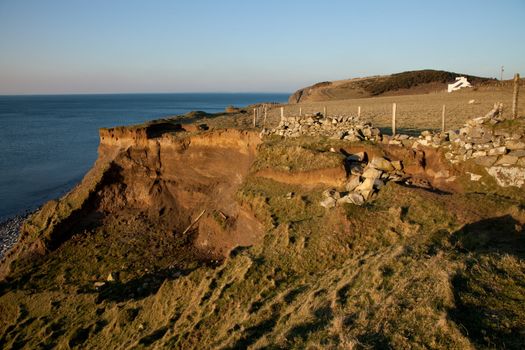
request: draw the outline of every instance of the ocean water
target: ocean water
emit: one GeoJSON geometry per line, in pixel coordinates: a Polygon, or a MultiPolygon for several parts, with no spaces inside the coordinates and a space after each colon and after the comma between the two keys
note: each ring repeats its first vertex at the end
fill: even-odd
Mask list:
{"type": "Polygon", "coordinates": [[[95,95],[0,96],[0,220],[34,209],[48,200],[61,196],[78,183],[93,164],[97,156],[98,128],[133,124],[170,115],[182,114],[194,110],[213,112],[223,111],[227,105],[241,106],[261,102],[286,102],[288,94],[195,94],[119,94],[95,95]]]}

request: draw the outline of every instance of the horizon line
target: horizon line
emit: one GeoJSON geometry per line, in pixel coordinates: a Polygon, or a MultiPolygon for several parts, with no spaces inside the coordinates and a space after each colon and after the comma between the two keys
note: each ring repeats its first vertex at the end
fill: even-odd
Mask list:
{"type": "Polygon", "coordinates": [[[291,94],[294,92],[285,92],[281,91],[269,92],[260,91],[262,92],[254,91],[245,92],[233,91],[219,92],[215,91],[205,92],[197,92],[190,91],[186,92],[90,92],[56,93],[14,93],[4,94],[0,93],[0,97],[29,96],[68,96],[91,95],[141,95],[168,94],[291,94]]]}

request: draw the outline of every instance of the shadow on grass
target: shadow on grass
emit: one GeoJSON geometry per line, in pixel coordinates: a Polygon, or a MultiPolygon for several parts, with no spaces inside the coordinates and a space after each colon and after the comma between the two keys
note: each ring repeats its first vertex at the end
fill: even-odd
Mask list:
{"type": "Polygon", "coordinates": [[[137,300],[142,299],[151,295],[156,294],[162,284],[167,280],[173,280],[189,274],[198,267],[190,269],[165,269],[159,270],[153,273],[147,274],[123,283],[118,281],[108,283],[100,288],[97,299],[97,303],[104,301],[123,302],[131,300],[137,300]]]}
{"type": "Polygon", "coordinates": [[[451,243],[457,247],[460,251],[464,252],[510,254],[515,256],[521,259],[525,259],[525,227],[510,215],[482,220],[465,226],[451,236],[451,243]]]}
{"type": "Polygon", "coordinates": [[[460,252],[469,253],[472,258],[467,261],[467,267],[456,274],[452,279],[452,284],[456,308],[449,310],[449,315],[460,327],[465,336],[480,347],[515,349],[525,349],[525,282],[523,278],[525,271],[523,260],[525,256],[525,231],[522,225],[509,214],[501,217],[483,220],[465,226],[451,237],[460,252]]]}

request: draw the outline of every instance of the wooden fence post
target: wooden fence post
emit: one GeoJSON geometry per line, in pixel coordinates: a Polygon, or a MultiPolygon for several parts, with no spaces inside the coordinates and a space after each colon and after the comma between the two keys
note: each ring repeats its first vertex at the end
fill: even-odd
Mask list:
{"type": "Polygon", "coordinates": [[[302,116],[302,109],[300,106],[299,111],[299,116],[302,116]]]}
{"type": "Polygon", "coordinates": [[[267,107],[265,104],[264,111],[264,115],[263,128],[265,128],[267,116],[267,107]]]}
{"type": "Polygon", "coordinates": [[[253,111],[254,112],[253,115],[253,127],[257,126],[256,125],[256,113],[257,109],[255,107],[253,111]]]}
{"type": "Polygon", "coordinates": [[[326,106],[324,106],[323,109],[323,117],[327,118],[326,117],[326,106]]]}
{"type": "Polygon", "coordinates": [[[361,106],[358,106],[358,114],[357,112],[358,118],[360,118],[361,114],[361,106]]]}
{"type": "Polygon", "coordinates": [[[394,136],[396,133],[396,103],[393,103],[392,110],[392,135],[394,136]]]}
{"type": "Polygon", "coordinates": [[[281,107],[280,111],[281,113],[281,122],[284,117],[284,107],[281,107]]]}
{"type": "Polygon", "coordinates": [[[445,132],[445,119],[446,107],[447,106],[443,105],[442,110],[442,132],[445,132]]]}
{"type": "Polygon", "coordinates": [[[512,117],[513,119],[517,118],[518,114],[518,102],[519,88],[520,78],[519,74],[515,74],[514,79],[514,87],[513,96],[512,113],[512,117]]]}

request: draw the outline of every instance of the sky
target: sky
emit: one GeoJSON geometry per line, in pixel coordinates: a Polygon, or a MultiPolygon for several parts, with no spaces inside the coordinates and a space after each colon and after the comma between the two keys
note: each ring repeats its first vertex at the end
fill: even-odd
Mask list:
{"type": "Polygon", "coordinates": [[[504,66],[504,78],[509,79],[515,73],[525,74],[525,0],[492,1],[478,0],[395,1],[275,0],[254,1],[238,0],[207,1],[203,0],[0,0],[0,94],[124,93],[157,92],[290,92],[315,82],[385,74],[418,69],[438,69],[490,77],[500,77],[500,67],[504,66]]]}

